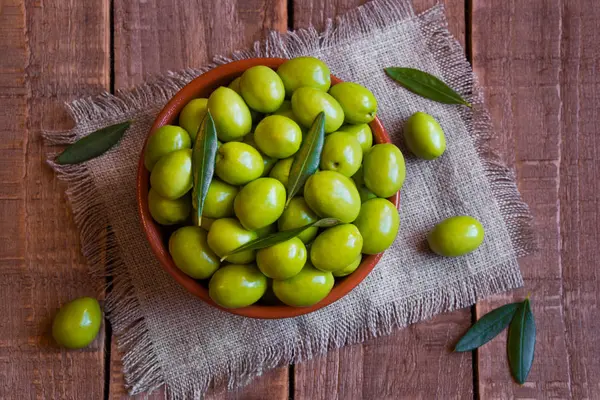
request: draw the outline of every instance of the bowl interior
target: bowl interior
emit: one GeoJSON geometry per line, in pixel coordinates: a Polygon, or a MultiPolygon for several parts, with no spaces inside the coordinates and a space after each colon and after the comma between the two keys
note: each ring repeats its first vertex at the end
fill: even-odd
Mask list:
{"type": "MultiPolygon", "coordinates": [[[[208,295],[207,281],[198,281],[181,272],[175,265],[168,251],[168,240],[170,235],[177,227],[164,227],[156,223],[152,218],[149,212],[147,200],[149,185],[149,172],[145,169],[143,156],[146,144],[144,143],[138,166],[137,183],[137,197],[139,213],[142,225],[152,250],[165,270],[171,275],[187,290],[213,306],[234,314],[255,318],[269,319],[293,317],[309,313],[324,307],[338,300],[350,291],[368,275],[380,259],[383,253],[375,255],[364,256],[360,266],[355,272],[343,278],[336,278],[335,286],[327,297],[320,302],[310,307],[292,307],[279,304],[275,305],[257,304],[247,307],[235,309],[225,309],[216,304],[208,295]]],[[[220,86],[226,86],[250,67],[258,65],[264,65],[275,69],[286,60],[278,58],[255,58],[233,62],[217,67],[200,76],[189,83],[174,96],[161,111],[154,122],[148,136],[161,126],[169,124],[177,124],[178,115],[186,104],[192,99],[202,97],[208,97],[210,93],[220,86]]],[[[386,143],[391,141],[377,117],[370,125],[376,143],[386,143]]],[[[390,200],[397,208],[400,194],[396,193],[390,200]]],[[[332,85],[342,81],[338,78],[331,75],[332,85]]]]}

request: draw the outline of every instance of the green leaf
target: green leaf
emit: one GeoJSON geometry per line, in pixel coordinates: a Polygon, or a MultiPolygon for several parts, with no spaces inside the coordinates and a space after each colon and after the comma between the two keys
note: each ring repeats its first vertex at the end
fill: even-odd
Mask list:
{"type": "Polygon", "coordinates": [[[508,358],[511,371],[514,378],[519,384],[523,384],[526,380],[533,362],[536,339],[536,328],[533,314],[531,310],[529,298],[520,304],[510,324],[508,335],[508,358]]]}
{"type": "Polygon", "coordinates": [[[214,168],[217,149],[217,137],[215,124],[209,109],[206,114],[199,128],[197,133],[192,155],[193,189],[194,202],[196,206],[197,224],[200,227],[203,208],[207,193],[214,174],[214,168]]]}
{"type": "Polygon", "coordinates": [[[313,122],[312,126],[305,136],[301,146],[295,156],[292,164],[290,170],[287,188],[287,193],[286,208],[294,196],[302,187],[310,176],[316,172],[319,166],[321,154],[324,142],[324,132],[325,116],[324,112],[320,112],[313,122]]]}
{"type": "Polygon", "coordinates": [[[434,101],[446,104],[460,104],[471,107],[471,104],[464,100],[460,95],[438,78],[426,72],[412,68],[390,67],[384,69],[388,76],[395,80],[408,90],[416,94],[434,101]]]}
{"type": "Polygon", "coordinates": [[[325,228],[334,226],[340,223],[339,220],[332,218],[325,218],[301,227],[289,230],[273,233],[246,243],[227,254],[222,257],[220,261],[224,261],[227,257],[240,252],[251,250],[256,250],[272,246],[296,237],[306,229],[313,227],[325,228]]]}
{"type": "Polygon", "coordinates": [[[100,129],[80,139],[66,148],[55,160],[59,164],[77,164],[99,156],[103,154],[119,142],[119,141],[132,122],[128,121],[100,129]]]}
{"type": "Polygon", "coordinates": [[[473,325],[458,342],[455,347],[455,352],[464,352],[473,350],[485,344],[495,337],[507,327],[511,321],[521,303],[510,303],[495,309],[486,314],[473,325]]]}

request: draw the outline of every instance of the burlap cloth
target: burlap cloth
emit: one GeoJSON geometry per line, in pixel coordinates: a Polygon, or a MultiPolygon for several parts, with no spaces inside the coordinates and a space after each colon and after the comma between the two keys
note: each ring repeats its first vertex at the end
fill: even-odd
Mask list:
{"type": "Polygon", "coordinates": [[[418,110],[436,116],[447,136],[448,149],[438,161],[424,161],[412,158],[406,150],[407,176],[401,195],[399,236],[370,275],[346,297],[324,309],[305,316],[283,320],[257,320],[231,315],[213,308],[187,293],[158,265],[147,243],[137,216],[135,193],[136,168],[142,144],[157,113],[175,92],[199,73],[231,59],[218,57],[214,64],[201,69],[172,73],[129,91],[73,101],[68,107],[77,125],[70,132],[46,132],[47,140],[60,145],[71,142],[99,128],[131,119],[135,121],[118,146],[101,157],[77,166],[60,166],[50,163],[67,185],[67,192],[81,236],[82,250],[95,273],[108,274],[112,283],[105,307],[123,355],[126,382],[132,394],[154,389],[164,384],[169,398],[201,397],[210,385],[234,387],[246,383],[269,368],[305,360],[331,349],[382,335],[440,313],[471,305],[484,297],[523,285],[516,257],[525,254],[531,244],[529,209],[521,200],[512,175],[489,150],[486,143],[491,137],[490,122],[463,50],[447,30],[443,9],[438,6],[417,17],[406,0],[376,0],[337,19],[320,34],[312,29],[285,34],[271,33],[265,42],[256,44],[253,50],[236,53],[231,58],[316,56],[326,62],[334,74],[345,80],[359,82],[372,90],[379,101],[379,116],[396,144],[403,150],[402,127],[406,118],[418,110]],[[442,258],[429,253],[424,243],[427,231],[444,218],[464,214],[476,216],[486,229],[486,239],[478,251],[460,258],[442,258]],[[436,103],[408,92],[384,74],[384,66],[410,66],[436,74],[474,104],[473,109],[436,103]]]}

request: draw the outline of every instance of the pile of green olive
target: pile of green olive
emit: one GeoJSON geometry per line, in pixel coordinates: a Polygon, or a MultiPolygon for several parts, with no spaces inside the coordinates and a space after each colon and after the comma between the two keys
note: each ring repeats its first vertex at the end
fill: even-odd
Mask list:
{"type": "Polygon", "coordinates": [[[181,111],[177,125],[165,125],[149,136],[144,156],[145,166],[150,172],[149,210],[154,220],[162,225],[183,225],[169,237],[169,251],[176,266],[187,275],[198,280],[208,280],[209,295],[219,305],[229,308],[246,307],[266,297],[296,307],[310,306],[324,299],[333,288],[335,280],[353,273],[361,263],[363,254],[377,254],[388,248],[395,240],[399,226],[398,210],[387,198],[394,195],[402,186],[405,176],[404,157],[394,144],[374,144],[370,123],[376,116],[377,102],[370,90],[356,83],[344,82],[331,86],[329,67],[314,57],[300,57],[284,62],[276,71],[265,66],[251,67],[227,86],[216,88],[209,97],[191,100],[181,111]],[[205,201],[199,226],[194,222],[195,208],[190,191],[192,187],[192,145],[208,108],[212,115],[219,141],[213,177],[205,201]],[[321,111],[325,114],[325,136],[318,171],[309,177],[299,195],[291,199],[286,207],[287,187],[291,166],[308,130],[321,111]],[[322,218],[336,218],[340,223],[324,230],[311,226],[292,239],[262,249],[243,251],[230,255],[221,263],[221,258],[243,245],[267,234],[303,227],[322,218]]]}
{"type": "MultiPolygon", "coordinates": [[[[296,307],[311,306],[326,298],[337,279],[352,274],[359,266],[364,254],[377,254],[387,249],[395,240],[399,226],[398,211],[386,198],[394,195],[402,186],[405,176],[404,157],[393,144],[374,144],[369,123],[375,118],[377,103],[372,93],[360,84],[345,82],[331,86],[329,69],[322,61],[311,57],[300,57],[285,62],[275,71],[265,66],[251,67],[227,87],[219,87],[207,98],[195,98],[182,109],[177,125],[162,126],[149,137],[144,154],[145,167],[150,171],[151,188],[148,194],[149,211],[156,223],[178,227],[169,238],[169,251],[176,266],[187,275],[198,280],[208,280],[209,294],[216,303],[227,308],[245,307],[259,301],[268,304],[279,302],[296,307]],[[192,144],[208,109],[213,117],[220,142],[212,180],[204,203],[200,227],[192,212],[192,144]],[[286,189],[292,163],[307,130],[321,111],[325,113],[325,138],[318,171],[306,181],[300,196],[292,198],[286,208],[286,189]],[[340,224],[324,229],[309,227],[291,239],[254,251],[243,251],[230,255],[221,263],[221,258],[246,243],[274,232],[300,228],[325,217],[338,219],[340,224]]],[[[81,348],[90,344],[101,330],[102,310],[94,298],[82,297],[64,305],[54,318],[52,333],[57,343],[68,348],[81,348]]],[[[426,238],[431,250],[442,256],[455,257],[474,251],[484,240],[484,228],[474,217],[453,216],[437,224],[426,238]]],[[[445,135],[439,123],[430,115],[418,111],[406,121],[404,128],[405,144],[419,158],[430,160],[440,157],[446,149],[445,135]]]]}

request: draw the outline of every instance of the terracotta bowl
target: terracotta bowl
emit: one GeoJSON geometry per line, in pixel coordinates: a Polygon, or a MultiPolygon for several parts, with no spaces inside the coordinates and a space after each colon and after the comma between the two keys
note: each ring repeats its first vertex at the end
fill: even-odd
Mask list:
{"type": "MultiPolygon", "coordinates": [[[[168,238],[173,229],[161,226],[153,220],[148,209],[149,173],[144,166],[144,155],[145,144],[139,159],[137,178],[137,198],[139,214],[142,226],[152,250],[165,270],[184,288],[210,305],[231,313],[252,318],[272,319],[293,317],[309,313],[327,306],[338,300],[347,294],[369,274],[380,259],[382,254],[366,256],[357,270],[345,278],[337,279],[334,287],[328,296],[320,302],[310,307],[297,308],[284,305],[262,305],[258,304],[243,308],[233,309],[225,309],[216,304],[208,295],[207,281],[198,281],[188,276],[179,270],[174,263],[168,251],[168,238]]],[[[178,116],[183,107],[192,99],[200,97],[208,97],[212,91],[221,86],[226,86],[250,67],[264,65],[275,69],[286,60],[278,58],[255,58],[230,63],[213,69],[196,78],[179,91],[166,105],[158,115],[152,126],[148,136],[161,126],[169,124],[177,124],[178,116]]],[[[389,137],[378,118],[370,123],[375,142],[380,143],[390,142],[389,137]]],[[[398,207],[399,196],[397,192],[390,200],[398,207]]],[[[342,81],[336,77],[331,75],[332,85],[342,81]]]]}

